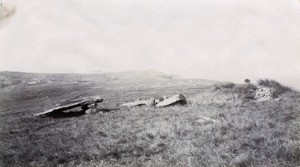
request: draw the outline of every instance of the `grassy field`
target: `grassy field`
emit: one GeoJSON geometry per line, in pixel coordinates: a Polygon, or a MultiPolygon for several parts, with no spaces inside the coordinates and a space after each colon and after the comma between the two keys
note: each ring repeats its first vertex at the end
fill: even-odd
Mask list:
{"type": "Polygon", "coordinates": [[[171,166],[237,166],[241,167],[252,166],[300,166],[300,93],[291,90],[282,91],[280,95],[281,99],[262,102],[251,100],[245,100],[244,85],[220,86],[185,86],[181,84],[167,87],[140,87],[128,86],[122,89],[117,84],[113,85],[104,82],[64,82],[60,82],[38,84],[34,85],[18,84],[14,86],[3,87],[0,92],[0,166],[171,166]],[[102,112],[89,115],[69,115],[62,117],[47,117],[43,118],[33,117],[34,113],[40,112],[65,99],[69,99],[80,95],[84,96],[93,95],[100,95],[105,99],[98,107],[102,112]],[[156,97],[165,95],[169,96],[178,93],[185,95],[189,101],[188,105],[162,108],[137,107],[128,109],[117,107],[122,103],[132,101],[138,98],[145,98],[156,97]]]}

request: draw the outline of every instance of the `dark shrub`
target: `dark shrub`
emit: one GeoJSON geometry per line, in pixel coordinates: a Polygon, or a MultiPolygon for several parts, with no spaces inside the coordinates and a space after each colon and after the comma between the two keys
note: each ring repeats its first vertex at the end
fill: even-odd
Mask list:
{"type": "Polygon", "coordinates": [[[244,82],[248,84],[252,81],[248,79],[245,79],[244,82]]]}
{"type": "Polygon", "coordinates": [[[235,87],[234,86],[233,92],[238,94],[243,100],[244,101],[246,101],[254,99],[255,94],[255,90],[258,88],[254,85],[249,83],[250,84],[245,84],[239,85],[235,87]]]}
{"type": "Polygon", "coordinates": [[[243,85],[239,85],[237,86],[233,89],[234,93],[240,94],[244,94],[248,92],[252,92],[256,90],[257,88],[255,85],[251,84],[241,84],[243,85]]]}
{"type": "Polygon", "coordinates": [[[4,88],[5,87],[10,86],[10,84],[4,81],[0,81],[0,88],[4,88]]]}
{"type": "Polygon", "coordinates": [[[229,83],[221,85],[221,88],[230,89],[231,89],[236,86],[234,83],[229,83]]]}
{"type": "Polygon", "coordinates": [[[274,80],[267,80],[269,79],[262,80],[262,79],[258,81],[258,85],[267,87],[275,89],[274,90],[274,91],[273,95],[276,96],[280,95],[287,92],[292,92],[292,89],[286,86],[281,85],[280,83],[274,80]]]}
{"type": "Polygon", "coordinates": [[[238,94],[238,97],[244,101],[248,101],[252,99],[254,99],[255,94],[255,90],[258,88],[254,85],[249,83],[247,84],[239,84],[237,85],[233,83],[228,83],[224,84],[214,85],[214,89],[215,91],[219,90],[224,92],[227,93],[233,93],[238,94]]]}

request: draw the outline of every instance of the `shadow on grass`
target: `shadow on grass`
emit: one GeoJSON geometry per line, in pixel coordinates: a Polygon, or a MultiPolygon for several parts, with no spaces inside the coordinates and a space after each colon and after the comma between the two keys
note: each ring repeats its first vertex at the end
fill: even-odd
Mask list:
{"type": "Polygon", "coordinates": [[[102,108],[98,110],[102,111],[100,112],[107,112],[121,110],[118,108],[110,108],[112,109],[106,108],[107,109],[102,108]]]}
{"type": "MultiPolygon", "coordinates": [[[[66,118],[79,117],[86,114],[84,109],[79,111],[71,111],[69,112],[57,111],[50,113],[47,115],[48,117],[57,118],[66,118]]],[[[99,110],[95,113],[103,112],[107,112],[119,110],[121,109],[117,108],[110,108],[112,109],[106,108],[100,108],[102,109],[97,109],[99,110]]]]}
{"type": "Polygon", "coordinates": [[[85,111],[81,110],[81,111],[68,112],[64,112],[58,111],[50,113],[47,115],[48,117],[59,118],[63,118],[78,117],[84,115],[85,115],[85,111]]]}

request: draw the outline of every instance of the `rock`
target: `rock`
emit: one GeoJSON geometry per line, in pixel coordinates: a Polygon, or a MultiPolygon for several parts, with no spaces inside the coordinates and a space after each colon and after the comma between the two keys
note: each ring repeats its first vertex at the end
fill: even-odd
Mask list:
{"type": "Polygon", "coordinates": [[[272,92],[270,88],[264,87],[259,87],[255,92],[255,94],[254,99],[258,101],[267,101],[272,99],[272,92]]]}
{"type": "Polygon", "coordinates": [[[103,100],[104,99],[99,96],[94,96],[90,97],[85,97],[80,99],[76,99],[76,101],[68,101],[68,103],[63,105],[60,104],[52,108],[40,113],[34,114],[34,116],[43,116],[48,115],[52,113],[62,112],[63,114],[63,111],[79,107],[83,107],[81,108],[84,109],[84,110],[90,108],[88,107],[95,108],[97,107],[97,103],[99,103],[103,101],[103,100]]]}
{"type": "Polygon", "coordinates": [[[97,109],[95,108],[90,108],[84,112],[87,114],[92,114],[97,112],[97,109]]]}
{"type": "Polygon", "coordinates": [[[154,103],[156,104],[162,101],[163,100],[157,99],[155,99],[154,103]]]}
{"type": "Polygon", "coordinates": [[[175,95],[167,99],[165,95],[164,98],[155,98],[153,97],[149,100],[142,100],[126,103],[120,105],[120,106],[127,107],[132,107],[146,105],[149,107],[154,107],[154,106],[158,107],[162,107],[171,105],[176,103],[185,104],[187,103],[186,99],[183,95],[180,94],[176,95],[175,95]]]}
{"type": "Polygon", "coordinates": [[[89,105],[88,104],[88,109],[84,112],[87,114],[92,114],[97,112],[97,103],[93,103],[89,105]]]}
{"type": "Polygon", "coordinates": [[[187,103],[186,99],[183,95],[179,94],[178,94],[176,95],[175,95],[162,101],[163,102],[159,102],[156,106],[157,107],[163,107],[171,105],[176,103],[185,104],[187,103]]]}
{"type": "Polygon", "coordinates": [[[93,103],[87,106],[90,108],[96,109],[97,107],[97,103],[93,103]]]}
{"type": "Polygon", "coordinates": [[[155,105],[160,102],[164,100],[164,98],[162,97],[159,97],[155,98],[155,102],[154,100],[155,105]]]}
{"type": "Polygon", "coordinates": [[[153,97],[145,104],[149,107],[155,106],[156,102],[155,104],[155,98],[153,97]]]}

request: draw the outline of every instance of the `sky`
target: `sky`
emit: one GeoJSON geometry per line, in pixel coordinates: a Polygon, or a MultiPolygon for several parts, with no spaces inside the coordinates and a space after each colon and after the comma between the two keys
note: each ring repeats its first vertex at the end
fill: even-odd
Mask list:
{"type": "Polygon", "coordinates": [[[86,73],[98,70],[110,72],[120,71],[153,69],[169,74],[177,74],[187,78],[199,78],[223,81],[243,82],[246,77],[253,81],[262,78],[276,79],[284,84],[300,88],[300,0],[294,0],[142,0],[32,0],[28,1],[20,0],[2,0],[4,6],[16,6],[16,14],[0,25],[0,70],[32,72],[65,73],[86,73]]]}

